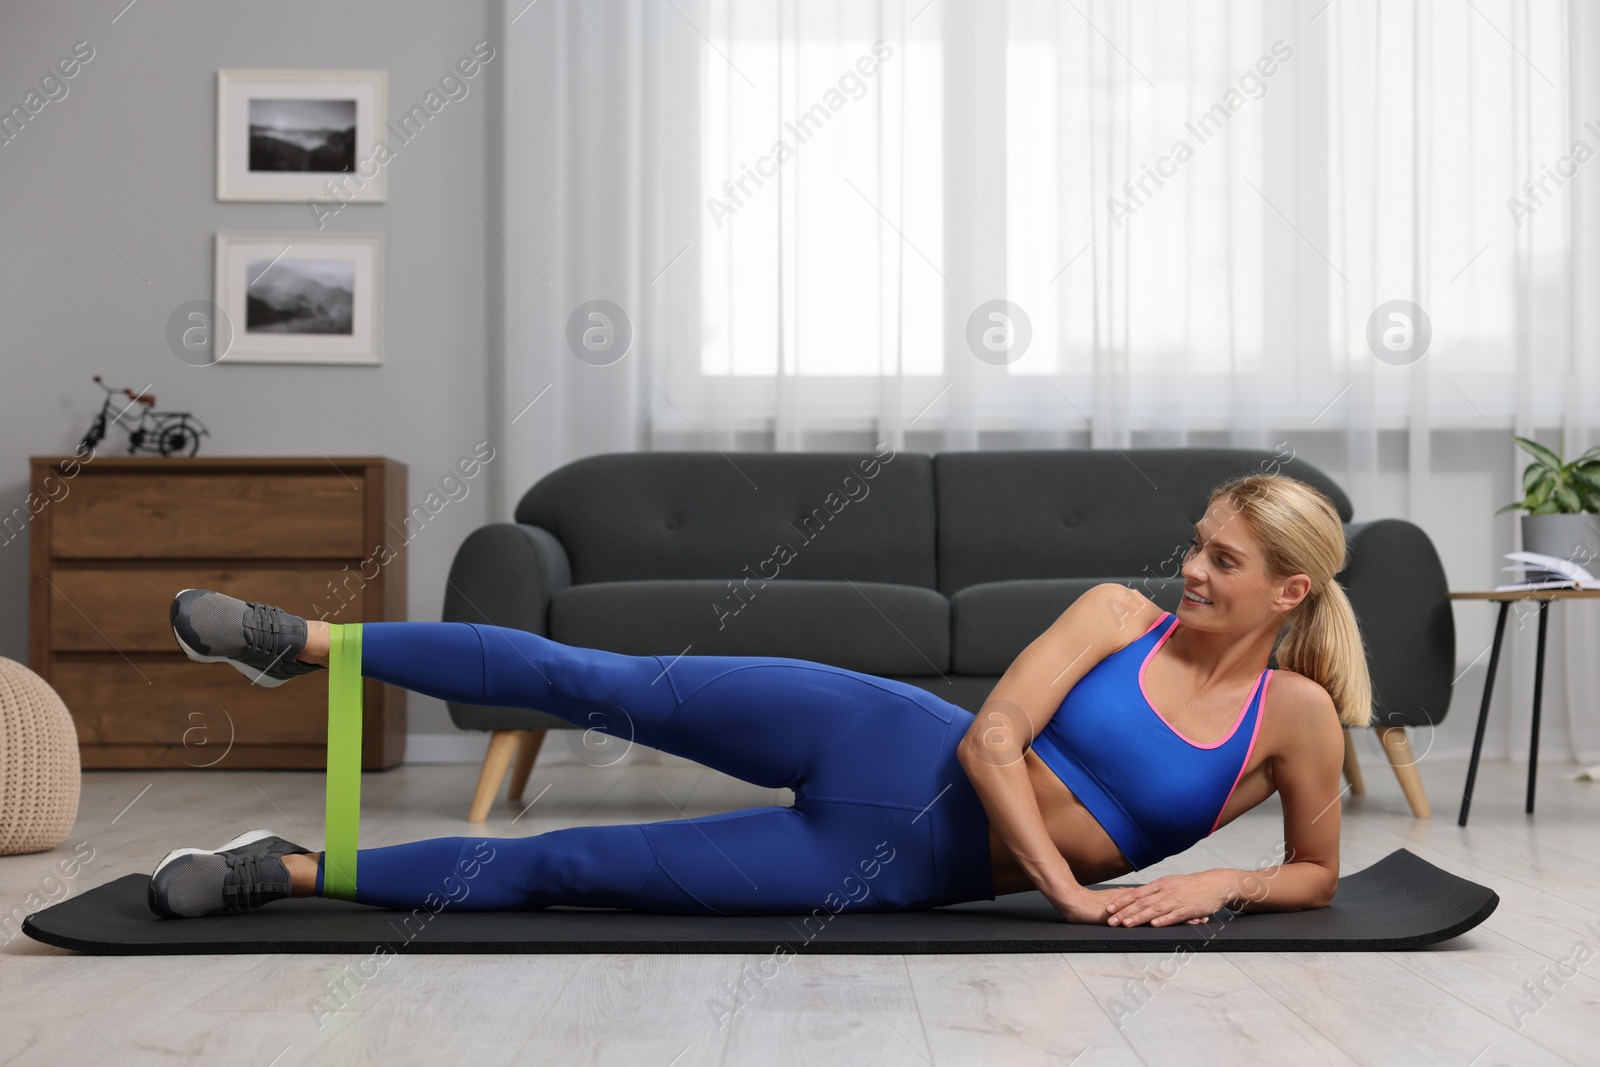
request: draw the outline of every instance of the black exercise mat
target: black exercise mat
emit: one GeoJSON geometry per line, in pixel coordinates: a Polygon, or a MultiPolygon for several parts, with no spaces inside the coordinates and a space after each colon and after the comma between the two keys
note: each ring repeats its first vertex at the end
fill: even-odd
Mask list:
{"type": "Polygon", "coordinates": [[[771,953],[783,946],[790,952],[876,954],[1052,952],[1169,952],[1186,945],[1191,951],[1366,951],[1412,949],[1450,939],[1478,925],[1494,911],[1500,899],[1492,890],[1446,872],[1402,848],[1377,863],[1341,879],[1334,903],[1326,908],[1294,912],[1218,913],[1207,924],[1125,928],[1064,922],[1037,890],[917,912],[762,916],[673,916],[610,909],[557,907],[525,912],[403,912],[323,898],[274,902],[255,912],[175,920],[160,919],[147,908],[147,875],[129,874],[26,917],[22,930],[40,942],[88,953],[118,955],[307,952],[369,954],[378,948],[423,953],[771,953]]]}

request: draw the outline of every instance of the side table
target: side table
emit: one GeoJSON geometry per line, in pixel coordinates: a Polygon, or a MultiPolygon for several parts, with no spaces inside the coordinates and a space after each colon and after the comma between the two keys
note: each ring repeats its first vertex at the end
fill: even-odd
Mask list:
{"type": "Polygon", "coordinates": [[[1458,822],[1458,826],[1466,826],[1484,735],[1507,615],[1512,600],[1539,599],[1537,640],[1528,775],[1525,812],[1531,814],[1534,810],[1548,606],[1552,600],[1600,598],[1600,590],[1550,589],[1473,592],[1450,592],[1450,599],[1474,599],[1498,601],[1500,605],[1475,736],[1458,822]]]}

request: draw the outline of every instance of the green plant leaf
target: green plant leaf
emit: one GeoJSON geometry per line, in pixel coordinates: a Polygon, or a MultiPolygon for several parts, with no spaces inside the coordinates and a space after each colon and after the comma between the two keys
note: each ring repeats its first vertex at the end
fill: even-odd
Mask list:
{"type": "Polygon", "coordinates": [[[1513,443],[1519,446],[1525,445],[1531,443],[1536,445],[1538,442],[1530,442],[1530,439],[1517,435],[1513,435],[1511,439],[1513,443]]]}
{"type": "Polygon", "coordinates": [[[1553,473],[1549,468],[1537,463],[1532,463],[1524,470],[1522,479],[1524,492],[1530,494],[1540,485],[1553,477],[1553,473]]]}
{"type": "Polygon", "coordinates": [[[1571,475],[1571,482],[1575,488],[1584,487],[1595,490],[1600,490],[1600,464],[1587,464],[1572,470],[1571,475]]]}
{"type": "Polygon", "coordinates": [[[1513,439],[1520,444],[1538,461],[1553,469],[1560,469],[1563,465],[1563,461],[1558,455],[1539,443],[1528,438],[1517,436],[1513,439]]]}
{"type": "Polygon", "coordinates": [[[1532,513],[1549,513],[1540,511],[1549,501],[1555,486],[1555,482],[1547,478],[1539,482],[1529,494],[1526,501],[1526,505],[1532,513]]]}

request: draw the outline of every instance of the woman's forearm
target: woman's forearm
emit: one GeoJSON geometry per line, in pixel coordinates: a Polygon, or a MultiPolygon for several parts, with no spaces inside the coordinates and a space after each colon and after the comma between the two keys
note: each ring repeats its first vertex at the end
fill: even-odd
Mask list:
{"type": "Polygon", "coordinates": [[[1245,870],[1221,868],[1214,870],[1217,875],[1226,879],[1230,895],[1225,905],[1233,910],[1251,912],[1274,911],[1290,911],[1324,907],[1330,903],[1337,886],[1337,874],[1320,865],[1306,861],[1295,861],[1255,870],[1245,870]]]}
{"type": "Polygon", "coordinates": [[[1157,926],[1174,922],[1201,922],[1220,911],[1292,911],[1323,907],[1330,903],[1337,884],[1336,873],[1324,865],[1306,860],[1253,870],[1213,868],[1193,873],[1163,876],[1119,892],[1105,905],[1111,913],[1108,924],[1129,927],[1145,925],[1157,926]]]}
{"type": "Polygon", "coordinates": [[[1024,760],[1019,753],[1015,759],[994,759],[992,753],[974,756],[962,750],[961,762],[979,797],[992,825],[1037,888],[1048,893],[1068,893],[1082,886],[1049,835],[1024,760]]]}

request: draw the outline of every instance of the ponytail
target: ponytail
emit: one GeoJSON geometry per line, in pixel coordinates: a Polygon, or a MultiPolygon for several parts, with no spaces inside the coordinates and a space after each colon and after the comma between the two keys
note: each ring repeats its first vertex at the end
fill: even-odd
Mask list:
{"type": "Polygon", "coordinates": [[[1322,591],[1310,594],[1290,616],[1289,629],[1277,651],[1277,662],[1284,668],[1302,674],[1322,685],[1332,698],[1341,723],[1348,727],[1368,727],[1372,719],[1372,692],[1365,648],[1354,611],[1343,588],[1336,580],[1330,579],[1322,591]]]}

